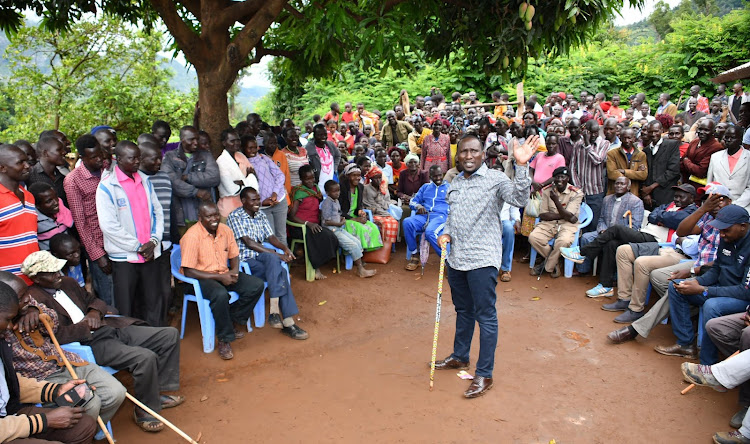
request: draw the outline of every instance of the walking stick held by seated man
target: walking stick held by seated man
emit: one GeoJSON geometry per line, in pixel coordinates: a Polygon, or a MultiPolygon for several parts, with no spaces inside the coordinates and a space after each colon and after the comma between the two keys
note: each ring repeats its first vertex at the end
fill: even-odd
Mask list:
{"type": "Polygon", "coordinates": [[[446,245],[441,245],[441,255],[439,271],[439,277],[436,307],[436,314],[431,358],[430,381],[430,391],[432,391],[434,383],[434,377],[436,358],[436,353],[439,329],[439,325],[441,314],[441,303],[443,286],[445,263],[447,253],[447,249],[446,245]]]}
{"type": "MultiPolygon", "coordinates": [[[[126,392],[126,397],[139,407],[174,431],[184,439],[192,444],[199,444],[188,435],[167,420],[134,397],[126,392]]],[[[78,379],[75,371],[65,355],[54,333],[51,318],[46,314],[42,314],[38,317],[47,330],[51,339],[73,379],[78,379]]],[[[97,420],[107,439],[110,444],[114,444],[113,440],[101,418],[99,416],[97,420]]]]}

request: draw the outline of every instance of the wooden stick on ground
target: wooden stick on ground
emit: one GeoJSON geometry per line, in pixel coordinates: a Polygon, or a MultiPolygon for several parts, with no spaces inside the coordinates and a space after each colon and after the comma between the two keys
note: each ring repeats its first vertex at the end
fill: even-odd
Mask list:
{"type": "MultiPolygon", "coordinates": [[[[697,385],[693,384],[691,384],[681,391],[681,395],[684,395],[694,388],[697,385]]],[[[735,356],[741,352],[738,350],[728,357],[725,359],[729,359],[735,356]]]]}
{"type": "MultiPolygon", "coordinates": [[[[144,404],[128,393],[126,391],[126,397],[139,407],[155,418],[162,422],[184,439],[192,444],[200,444],[174,425],[163,417],[155,412],[144,404]]],[[[57,350],[71,375],[75,379],[79,379],[78,378],[72,366],[65,356],[54,334],[52,325],[49,316],[45,314],[40,314],[40,320],[46,328],[57,350]]],[[[111,436],[101,418],[101,417],[96,418],[110,444],[114,444],[111,436]]]]}
{"type": "MultiPolygon", "coordinates": [[[[62,359],[68,371],[73,379],[79,379],[74,369],[64,354],[62,349],[54,333],[51,319],[48,315],[43,313],[44,314],[40,314],[39,318],[47,330],[51,339],[62,359]]],[[[106,425],[103,421],[100,416],[97,416],[97,422],[104,434],[109,444],[114,444],[113,438],[107,429],[106,425]]]]}

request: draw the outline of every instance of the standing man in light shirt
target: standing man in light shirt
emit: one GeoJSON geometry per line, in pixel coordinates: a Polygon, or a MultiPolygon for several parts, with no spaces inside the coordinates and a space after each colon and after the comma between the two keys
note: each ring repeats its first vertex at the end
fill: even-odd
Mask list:
{"type": "Polygon", "coordinates": [[[112,262],[115,306],[123,316],[131,316],[144,320],[152,326],[159,327],[163,325],[162,310],[164,298],[161,294],[159,262],[155,261],[161,254],[161,244],[163,233],[163,210],[149,177],[140,171],[140,149],[130,141],[122,141],[117,144],[115,151],[117,164],[111,173],[103,176],[96,193],[96,199],[99,223],[104,237],[104,248],[112,262]]]}
{"type": "Polygon", "coordinates": [[[492,373],[494,366],[494,357],[498,336],[497,312],[495,308],[497,279],[502,255],[502,226],[500,211],[505,201],[520,208],[527,204],[531,184],[527,163],[539,145],[539,138],[535,136],[529,137],[522,146],[515,148],[516,170],[512,182],[502,171],[489,169],[484,163],[484,151],[482,142],[475,136],[467,135],[458,142],[457,159],[463,167],[463,174],[454,177],[447,198],[451,211],[448,216],[443,234],[437,239],[441,246],[451,244],[447,265],[448,279],[457,316],[453,354],[435,364],[435,369],[455,369],[468,368],[470,347],[476,321],[480,325],[480,350],[476,374],[471,384],[464,394],[465,398],[474,398],[485,394],[493,385],[492,373]]]}

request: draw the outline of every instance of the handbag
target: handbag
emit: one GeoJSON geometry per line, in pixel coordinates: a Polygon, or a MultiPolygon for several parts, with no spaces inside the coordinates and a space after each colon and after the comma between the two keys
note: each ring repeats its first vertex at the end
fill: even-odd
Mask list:
{"type": "Polygon", "coordinates": [[[369,263],[386,264],[389,262],[391,254],[391,242],[385,241],[383,243],[383,247],[375,250],[364,252],[362,259],[364,262],[369,263]]]}
{"type": "Polygon", "coordinates": [[[535,218],[539,216],[542,202],[541,198],[541,194],[539,192],[535,192],[530,198],[524,210],[524,214],[528,215],[535,218]]]}

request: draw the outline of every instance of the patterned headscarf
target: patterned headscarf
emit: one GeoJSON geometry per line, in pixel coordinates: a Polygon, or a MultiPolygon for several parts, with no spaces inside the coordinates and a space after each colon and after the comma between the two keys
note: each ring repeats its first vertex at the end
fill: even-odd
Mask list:
{"type": "Polygon", "coordinates": [[[377,175],[381,175],[381,180],[379,190],[383,195],[388,195],[388,186],[387,181],[385,177],[383,177],[383,173],[381,168],[375,164],[370,167],[370,169],[366,175],[365,184],[370,184],[372,178],[377,175]]]}
{"type": "Polygon", "coordinates": [[[357,172],[361,174],[361,170],[356,164],[352,163],[350,164],[349,164],[345,167],[343,172],[344,176],[347,176],[353,173],[357,172]]]}
{"type": "Polygon", "coordinates": [[[372,165],[366,176],[369,180],[370,179],[376,175],[381,175],[382,177],[382,169],[378,166],[375,164],[376,165],[372,165]]]}

